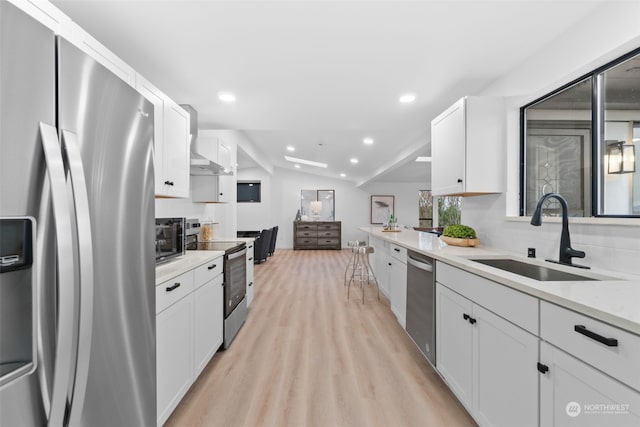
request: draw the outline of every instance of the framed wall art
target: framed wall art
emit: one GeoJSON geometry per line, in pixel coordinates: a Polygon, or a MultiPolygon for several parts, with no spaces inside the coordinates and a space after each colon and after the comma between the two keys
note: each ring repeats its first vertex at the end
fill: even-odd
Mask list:
{"type": "Polygon", "coordinates": [[[390,216],[394,214],[394,196],[390,195],[371,195],[371,224],[384,224],[389,222],[390,216]]]}

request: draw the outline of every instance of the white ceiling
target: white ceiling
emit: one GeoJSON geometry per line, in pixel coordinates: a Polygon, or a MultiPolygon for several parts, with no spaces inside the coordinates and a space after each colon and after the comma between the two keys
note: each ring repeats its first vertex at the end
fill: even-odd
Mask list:
{"type": "Polygon", "coordinates": [[[200,128],[243,130],[274,166],[294,168],[282,158],[286,154],[330,164],[326,171],[303,165],[301,171],[338,177],[341,172],[358,184],[374,180],[429,181],[427,168],[407,162],[417,154],[429,154],[429,121],[461,96],[479,94],[485,87],[553,40],[593,10],[603,0],[397,1],[184,1],[52,0],[55,5],[177,102],[191,104],[199,113],[200,128]],[[234,104],[221,103],[216,94],[221,91],[232,91],[238,98],[234,104]],[[412,105],[399,104],[398,97],[410,91],[418,96],[412,105]],[[363,137],[374,137],[374,144],[366,147],[362,142],[363,137]],[[287,144],[296,147],[295,153],[286,153],[287,144]],[[349,163],[351,156],[359,159],[357,166],[349,163]]]}

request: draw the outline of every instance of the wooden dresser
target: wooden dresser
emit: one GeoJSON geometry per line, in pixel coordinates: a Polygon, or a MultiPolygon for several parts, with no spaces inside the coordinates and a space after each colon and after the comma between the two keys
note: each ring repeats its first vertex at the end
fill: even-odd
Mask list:
{"type": "Polygon", "coordinates": [[[293,226],[294,246],[294,250],[309,249],[341,249],[341,221],[336,221],[329,222],[325,221],[312,222],[300,221],[294,221],[293,226]]]}

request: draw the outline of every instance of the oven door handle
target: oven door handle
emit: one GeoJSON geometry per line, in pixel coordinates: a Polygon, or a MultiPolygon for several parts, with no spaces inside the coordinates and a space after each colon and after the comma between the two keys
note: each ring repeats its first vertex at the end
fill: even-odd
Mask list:
{"type": "Polygon", "coordinates": [[[230,260],[232,260],[241,257],[245,257],[247,252],[246,248],[243,248],[243,249],[237,252],[230,254],[227,259],[230,260]]]}

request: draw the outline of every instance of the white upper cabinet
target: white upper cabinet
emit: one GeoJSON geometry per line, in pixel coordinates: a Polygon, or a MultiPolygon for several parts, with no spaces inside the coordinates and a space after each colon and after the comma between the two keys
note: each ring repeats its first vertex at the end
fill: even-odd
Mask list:
{"type": "Polygon", "coordinates": [[[431,121],[432,176],[431,181],[432,195],[458,195],[467,196],[491,193],[499,193],[505,191],[505,151],[504,104],[502,98],[484,97],[464,97],[431,121]]]}
{"type": "Polygon", "coordinates": [[[75,23],[71,21],[71,32],[69,41],[131,86],[135,88],[136,82],[136,74],[135,70],[92,36],[75,23]]]}
{"type": "Polygon", "coordinates": [[[188,112],[174,102],[139,73],[136,77],[136,89],[148,100],[154,104],[154,154],[155,176],[155,196],[185,198],[189,197],[189,163],[190,159],[189,146],[189,122],[190,118],[188,112]]]}
{"type": "MultiPolygon", "coordinates": [[[[163,188],[162,192],[167,196],[185,198],[189,198],[190,158],[190,137],[189,132],[190,126],[190,117],[188,112],[171,100],[166,98],[164,108],[164,141],[162,151],[162,160],[163,188]]],[[[155,192],[158,193],[158,187],[155,192]]]]}
{"type": "Polygon", "coordinates": [[[39,22],[44,25],[55,33],[69,39],[71,38],[72,31],[71,24],[72,22],[70,18],[48,1],[36,0],[9,0],[9,4],[10,2],[20,9],[39,22]]]}
{"type": "Polygon", "coordinates": [[[165,189],[163,167],[164,121],[164,113],[165,95],[148,81],[139,74],[136,77],[136,90],[154,105],[154,154],[155,176],[155,194],[161,196],[166,194],[168,190],[165,189]]]}

